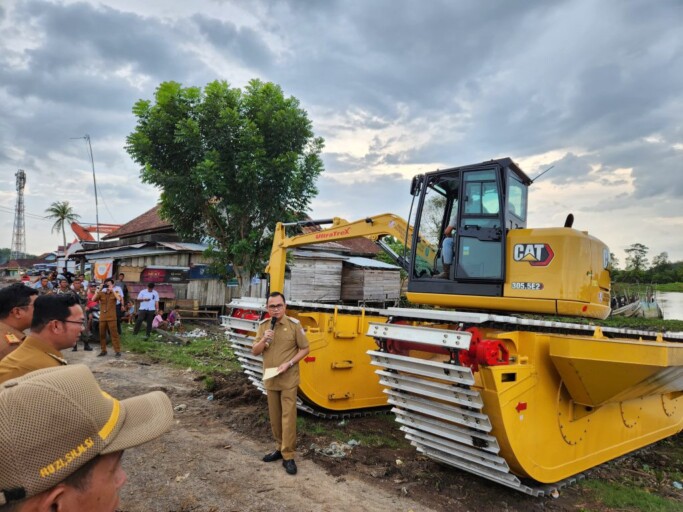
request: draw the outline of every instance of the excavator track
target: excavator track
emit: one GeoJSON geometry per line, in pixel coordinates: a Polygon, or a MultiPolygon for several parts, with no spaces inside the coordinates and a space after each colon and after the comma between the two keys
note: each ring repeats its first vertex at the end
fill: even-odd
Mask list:
{"type": "MultiPolygon", "coordinates": [[[[526,318],[514,316],[429,309],[389,308],[369,311],[378,318],[388,318],[388,323],[370,322],[366,335],[374,339],[380,349],[367,352],[389,406],[406,438],[420,452],[436,461],[471,473],[533,496],[556,496],[560,489],[583,478],[590,469],[585,468],[551,483],[542,483],[528,477],[519,477],[521,473],[511,466],[504,446],[482,395],[483,389],[475,376],[476,370],[461,363],[456,355],[470,347],[472,335],[467,329],[474,327],[507,333],[517,332],[598,338],[679,342],[683,339],[683,333],[665,333],[526,318]],[[387,342],[407,342],[413,349],[420,350],[419,346],[440,348],[442,354],[439,358],[395,353],[387,349],[387,342]]],[[[221,317],[233,350],[252,384],[265,394],[262,379],[262,358],[251,354],[254,334],[266,314],[264,300],[240,299],[230,303],[230,315],[221,317]]],[[[366,409],[331,411],[299,398],[297,405],[300,410],[318,418],[337,419],[377,414],[378,410],[366,409]]],[[[356,317],[363,308],[299,302],[289,302],[292,314],[305,316],[314,311],[356,317]]],[[[573,432],[568,431],[565,441],[572,442],[573,432]]],[[[357,377],[367,380],[366,369],[357,377]]]]}
{"type": "MultiPolygon", "coordinates": [[[[485,406],[485,402],[477,386],[472,368],[460,364],[457,360],[457,351],[468,350],[472,334],[462,329],[473,325],[506,331],[515,330],[546,332],[550,330],[565,334],[576,333],[592,334],[597,327],[588,325],[528,319],[511,316],[420,309],[390,308],[379,312],[391,319],[387,324],[371,324],[368,335],[374,337],[381,349],[368,352],[387,395],[395,417],[406,437],[418,451],[438,462],[472,473],[533,496],[556,496],[561,488],[585,477],[585,471],[551,484],[543,484],[528,478],[521,478],[514,474],[505,458],[500,455],[501,448],[485,406]],[[396,341],[410,344],[413,350],[420,350],[419,345],[437,347],[451,352],[450,360],[437,361],[393,353],[387,350],[387,344],[396,341]],[[440,326],[436,328],[425,327],[425,323],[440,326]],[[448,330],[449,325],[457,330],[448,330]]],[[[602,332],[629,338],[662,340],[662,334],[636,330],[602,327],[602,332]]],[[[663,337],[679,341],[683,339],[683,333],[668,333],[663,337]]]]}

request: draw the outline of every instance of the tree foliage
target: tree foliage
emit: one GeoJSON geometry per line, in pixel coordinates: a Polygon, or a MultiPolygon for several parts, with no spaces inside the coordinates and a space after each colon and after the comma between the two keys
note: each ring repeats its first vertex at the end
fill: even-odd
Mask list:
{"type": "Polygon", "coordinates": [[[617,282],[634,283],[656,283],[661,284],[679,282],[683,282],[683,261],[671,262],[667,252],[662,252],[652,258],[652,263],[648,268],[648,261],[647,254],[649,249],[644,245],[640,243],[634,243],[625,250],[627,254],[626,265],[626,269],[621,271],[618,267],[618,262],[612,255],[612,262],[609,269],[613,281],[617,282]]]}
{"type": "Polygon", "coordinates": [[[65,225],[70,224],[80,218],[80,216],[74,212],[68,201],[64,201],[60,202],[54,202],[46,209],[47,217],[55,221],[52,227],[52,232],[57,232],[61,231],[63,236],[64,258],[63,266],[67,266],[66,250],[67,248],[65,230],[65,225]]]}
{"type": "Polygon", "coordinates": [[[324,169],[320,156],[324,139],[314,136],[311,122],[295,97],[285,97],[280,86],[253,79],[243,90],[232,88],[224,81],[213,81],[202,88],[184,87],[175,82],[163,82],[156,90],[154,101],[140,100],[134,105],[133,112],[137,118],[136,128],[127,138],[126,150],[141,167],[141,180],[161,188],[161,215],[172,222],[179,234],[190,239],[208,241],[212,247],[210,254],[223,270],[231,263],[244,291],[253,274],[261,270],[269,254],[275,222],[299,220],[304,217],[317,190],[314,182],[324,169]]]}

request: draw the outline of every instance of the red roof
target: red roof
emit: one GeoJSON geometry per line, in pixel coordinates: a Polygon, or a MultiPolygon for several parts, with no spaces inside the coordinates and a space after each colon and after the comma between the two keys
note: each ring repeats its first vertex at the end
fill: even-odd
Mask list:
{"type": "Polygon", "coordinates": [[[102,238],[104,240],[109,240],[117,238],[122,238],[136,236],[149,233],[158,232],[165,232],[173,230],[173,225],[169,222],[161,219],[158,213],[159,205],[156,206],[122,226],[118,229],[102,238]]]}

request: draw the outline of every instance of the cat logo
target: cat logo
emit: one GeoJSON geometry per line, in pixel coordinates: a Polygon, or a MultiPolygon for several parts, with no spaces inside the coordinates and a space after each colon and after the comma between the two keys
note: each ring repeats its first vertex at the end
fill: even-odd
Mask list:
{"type": "Polygon", "coordinates": [[[527,262],[532,266],[547,266],[552,261],[554,254],[549,244],[516,244],[513,249],[513,257],[515,261],[522,262],[527,262]]]}

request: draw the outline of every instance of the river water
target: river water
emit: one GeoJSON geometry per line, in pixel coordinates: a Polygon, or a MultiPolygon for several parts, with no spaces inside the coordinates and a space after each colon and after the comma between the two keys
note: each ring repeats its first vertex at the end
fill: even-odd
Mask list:
{"type": "Polygon", "coordinates": [[[669,320],[674,319],[679,320],[683,320],[683,293],[675,292],[657,292],[656,298],[658,303],[662,310],[664,319],[669,320]]]}

